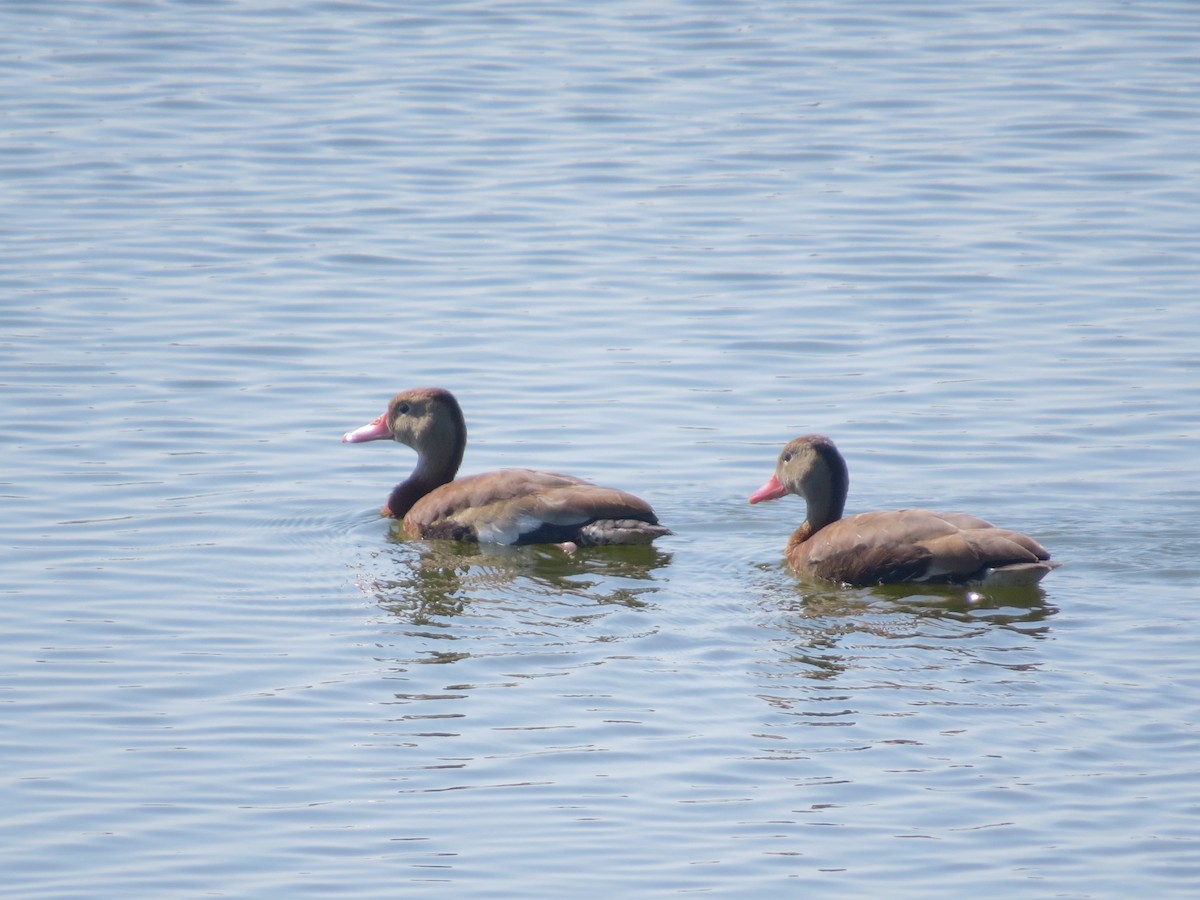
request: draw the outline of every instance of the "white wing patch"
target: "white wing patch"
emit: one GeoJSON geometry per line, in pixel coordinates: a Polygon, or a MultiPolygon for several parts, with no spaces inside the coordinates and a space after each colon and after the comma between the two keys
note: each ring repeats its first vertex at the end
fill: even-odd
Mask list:
{"type": "Polygon", "coordinates": [[[491,542],[503,544],[512,544],[518,541],[522,535],[536,530],[544,524],[541,518],[530,513],[520,513],[475,524],[479,542],[491,542]]]}

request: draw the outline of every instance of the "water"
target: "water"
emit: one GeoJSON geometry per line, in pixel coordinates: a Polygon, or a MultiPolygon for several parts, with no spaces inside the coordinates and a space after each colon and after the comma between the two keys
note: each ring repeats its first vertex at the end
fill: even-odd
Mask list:
{"type": "Polygon", "coordinates": [[[854,3],[371,4],[67,3],[3,6],[0,309],[4,605],[0,630],[4,892],[16,897],[760,895],[905,896],[1191,896],[1200,871],[1197,416],[1200,16],[1192,4],[854,3]],[[401,447],[340,445],[339,435],[375,416],[398,388],[438,383],[458,393],[472,430],[465,471],[521,464],[565,470],[645,495],[677,534],[648,551],[463,548],[402,543],[374,513],[413,458],[401,447]],[[850,461],[852,511],[915,504],[971,511],[1037,536],[1065,563],[1036,593],[982,595],[916,589],[841,590],[797,583],[779,563],[799,502],[747,506],[785,440],[811,430],[833,435],[850,461]]]}

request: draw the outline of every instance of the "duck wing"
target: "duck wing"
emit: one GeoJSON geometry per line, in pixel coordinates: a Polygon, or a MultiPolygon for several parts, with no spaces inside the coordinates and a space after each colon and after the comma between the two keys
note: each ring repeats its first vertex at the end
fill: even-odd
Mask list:
{"type": "Polygon", "coordinates": [[[512,544],[573,542],[580,544],[617,543],[646,543],[670,531],[658,524],[658,518],[648,503],[627,492],[599,486],[574,476],[526,469],[506,469],[461,478],[435,489],[416,503],[405,518],[405,529],[409,536],[512,544]]]}
{"type": "Polygon", "coordinates": [[[997,527],[977,517],[959,513],[940,513],[919,508],[859,514],[834,521],[797,547],[795,566],[825,579],[859,585],[918,581],[971,582],[986,579],[995,571],[1021,566],[1023,580],[1035,582],[1058,563],[1048,563],[1049,554],[1041,545],[1024,534],[997,527]]]}

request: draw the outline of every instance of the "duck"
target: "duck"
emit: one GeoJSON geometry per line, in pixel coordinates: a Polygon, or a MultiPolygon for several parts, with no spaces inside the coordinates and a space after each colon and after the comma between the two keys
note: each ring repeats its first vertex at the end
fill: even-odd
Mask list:
{"type": "Polygon", "coordinates": [[[450,391],[437,387],[420,387],[396,393],[383,413],[367,424],[344,434],[343,444],[392,439],[415,450],[418,462],[408,478],[393,488],[380,514],[401,521],[404,534],[411,539],[433,539],[502,544],[555,544],[571,552],[581,546],[647,544],[670,533],[647,502],[627,492],[598,485],[574,476],[525,468],[509,468],[456,478],[467,444],[466,420],[458,401],[450,391]]]}
{"type": "Polygon", "coordinates": [[[806,500],[808,515],[786,544],[785,557],[791,569],[798,574],[853,586],[923,582],[993,586],[1033,586],[1059,565],[1039,542],[1024,534],[998,527],[979,517],[962,513],[945,513],[917,508],[870,512],[843,517],[850,482],[846,461],[832,440],[817,433],[790,440],[779,454],[774,474],[748,498],[751,505],[795,494],[806,500]]]}

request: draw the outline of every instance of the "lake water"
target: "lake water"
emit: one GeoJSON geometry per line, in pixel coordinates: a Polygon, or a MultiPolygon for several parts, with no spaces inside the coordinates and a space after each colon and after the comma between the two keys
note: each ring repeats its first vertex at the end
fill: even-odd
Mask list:
{"type": "Polygon", "coordinates": [[[1200,879],[1200,301],[1200,6],[1190,2],[782,2],[442,3],[9,2],[1,7],[0,397],[3,595],[0,652],[1,893],[15,897],[509,897],[622,896],[1043,897],[1192,896],[1200,879]],[[472,429],[464,472],[521,464],[567,471],[644,495],[676,533],[648,550],[487,549],[401,542],[375,512],[414,459],[402,446],[339,443],[400,389],[427,383],[456,391],[472,429]],[[969,511],[1035,535],[1065,564],[1034,593],[838,588],[797,582],[780,563],[802,502],[747,506],[786,439],[816,430],[834,437],[850,461],[850,511],[913,505],[969,511]]]}

